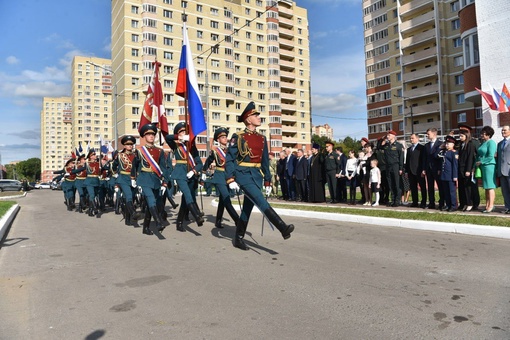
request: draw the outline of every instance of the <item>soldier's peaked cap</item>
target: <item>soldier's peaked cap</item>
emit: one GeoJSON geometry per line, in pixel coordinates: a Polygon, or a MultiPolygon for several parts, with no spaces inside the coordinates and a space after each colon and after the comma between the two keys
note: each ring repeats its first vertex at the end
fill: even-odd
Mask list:
{"type": "Polygon", "coordinates": [[[228,136],[229,130],[229,129],[222,127],[221,127],[217,129],[214,134],[214,140],[218,140],[221,136],[228,136]]]}
{"type": "Polygon", "coordinates": [[[472,132],[472,127],[466,124],[459,124],[458,127],[459,130],[465,130],[471,132],[472,132]]]}
{"type": "Polygon", "coordinates": [[[179,123],[175,125],[174,130],[174,134],[176,135],[181,131],[186,129],[186,124],[183,122],[179,122],[179,123]]]}
{"type": "Polygon", "coordinates": [[[135,137],[130,135],[125,135],[121,140],[121,144],[124,145],[132,145],[136,144],[136,139],[135,137]]]}
{"type": "Polygon", "coordinates": [[[143,137],[148,133],[151,133],[156,134],[157,132],[157,126],[151,123],[149,124],[145,124],[140,130],[140,136],[143,137]]]}
{"type": "Polygon", "coordinates": [[[76,160],[75,158],[70,158],[65,164],[65,166],[66,166],[70,165],[68,164],[76,160]]]}
{"type": "Polygon", "coordinates": [[[94,149],[92,148],[91,148],[88,153],[86,158],[89,159],[91,155],[95,154],[96,153],[94,149]]]}
{"type": "Polygon", "coordinates": [[[445,140],[446,143],[455,143],[456,141],[456,139],[452,136],[447,136],[445,140]]]}
{"type": "Polygon", "coordinates": [[[256,109],[255,104],[252,100],[246,107],[240,116],[237,117],[237,121],[240,122],[244,122],[245,119],[251,115],[255,114],[259,114],[259,113],[256,109]]]}

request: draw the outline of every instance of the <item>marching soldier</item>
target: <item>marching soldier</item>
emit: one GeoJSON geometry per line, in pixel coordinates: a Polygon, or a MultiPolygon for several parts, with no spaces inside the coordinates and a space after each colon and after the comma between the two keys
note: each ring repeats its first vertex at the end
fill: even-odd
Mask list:
{"type": "Polygon", "coordinates": [[[77,173],[81,173],[86,172],[86,177],[84,183],[85,189],[87,192],[89,200],[88,203],[88,215],[92,217],[92,216],[97,215],[99,218],[99,208],[96,202],[95,198],[98,192],[99,186],[99,178],[101,171],[101,166],[97,159],[94,149],[90,149],[90,150],[87,156],[87,161],[76,169],[74,171],[77,173]]]}
{"type": "Polygon", "coordinates": [[[126,225],[130,225],[136,220],[140,219],[140,214],[136,211],[133,202],[134,189],[137,187],[135,179],[136,175],[133,168],[133,162],[136,156],[135,152],[133,151],[136,140],[132,135],[126,135],[121,139],[121,143],[124,147],[122,151],[119,152],[113,162],[112,169],[117,175],[115,186],[121,190],[122,192],[124,202],[124,216],[126,225]]]}
{"type": "Polygon", "coordinates": [[[173,171],[173,163],[172,165],[173,157],[172,152],[165,152],[164,156],[165,166],[163,171],[164,181],[168,184],[164,191],[161,204],[162,204],[162,211],[164,211],[166,200],[168,200],[174,210],[180,205],[176,204],[173,198],[173,180],[171,179],[171,175],[173,171]]]}
{"type": "Polygon", "coordinates": [[[181,122],[175,126],[173,135],[168,134],[165,138],[167,143],[173,151],[176,160],[176,164],[171,174],[171,179],[175,180],[182,193],[182,199],[177,218],[176,227],[178,231],[184,232],[183,221],[189,209],[196,222],[199,227],[203,225],[204,220],[196,202],[196,192],[198,185],[198,174],[202,171],[203,165],[197,149],[194,145],[190,148],[188,142],[190,137],[186,133],[186,127],[185,123],[181,122]]]}
{"type": "MultiPolygon", "coordinates": [[[[214,147],[211,152],[204,165],[203,169],[208,169],[210,164],[215,161],[216,165],[216,169],[212,177],[211,183],[215,185],[216,189],[219,194],[219,201],[217,209],[215,225],[216,228],[223,228],[222,223],[222,219],[225,208],[236,224],[240,217],[232,205],[230,197],[230,193],[226,183],[225,171],[227,147],[228,141],[227,137],[229,131],[225,128],[218,128],[214,134],[214,140],[221,144],[217,147],[214,147]]],[[[202,181],[206,181],[206,175],[204,171],[202,174],[202,181]]]]}
{"type": "Polygon", "coordinates": [[[256,128],[261,125],[260,113],[256,110],[254,102],[250,102],[237,120],[244,123],[246,127],[245,130],[232,136],[226,157],[226,163],[225,167],[226,171],[227,182],[231,190],[238,191],[240,187],[245,195],[241,215],[236,224],[236,233],[234,239],[234,246],[243,250],[249,250],[248,246],[244,242],[244,238],[251,212],[255,204],[264,215],[281,233],[284,239],[289,239],[295,227],[291,224],[287,225],[271,207],[261,192],[262,184],[264,184],[266,197],[270,195],[272,189],[271,184],[271,176],[269,168],[269,160],[267,142],[265,137],[257,132],[256,128]]]}
{"type": "Polygon", "coordinates": [[[99,178],[100,182],[98,191],[99,203],[99,208],[102,213],[105,209],[106,198],[108,197],[108,183],[112,174],[111,168],[111,164],[108,160],[107,155],[105,155],[101,161],[101,173],[99,178]]]}
{"type": "Polygon", "coordinates": [[[156,222],[156,226],[160,232],[165,228],[164,223],[157,205],[163,185],[166,189],[167,183],[163,180],[164,160],[164,150],[154,145],[154,141],[157,131],[157,127],[153,124],[146,124],[140,130],[140,136],[145,139],[146,144],[136,151],[136,157],[133,162],[133,167],[137,174],[136,184],[142,188],[142,192],[146,200],[147,206],[143,223],[143,234],[150,235],[154,234],[149,228],[151,217],[152,216],[156,222]]]}
{"type": "Polygon", "coordinates": [[[85,165],[86,157],[85,155],[79,155],[75,167],[71,172],[71,174],[76,176],[75,179],[75,187],[78,192],[80,200],[77,210],[75,210],[82,214],[84,208],[86,207],[87,195],[85,184],[85,181],[87,177],[87,173],[85,165]]]}
{"type": "Polygon", "coordinates": [[[75,186],[74,182],[77,174],[71,173],[74,168],[74,163],[76,159],[71,157],[65,164],[64,169],[59,171],[55,171],[54,174],[59,174],[64,176],[64,180],[62,183],[62,189],[64,193],[65,200],[68,211],[72,211],[75,207],[74,201],[75,199],[75,186]]]}

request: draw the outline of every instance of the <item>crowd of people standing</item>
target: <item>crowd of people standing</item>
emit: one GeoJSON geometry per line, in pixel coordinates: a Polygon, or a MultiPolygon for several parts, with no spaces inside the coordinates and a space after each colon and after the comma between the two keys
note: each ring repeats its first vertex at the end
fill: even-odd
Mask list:
{"type": "Polygon", "coordinates": [[[388,131],[386,136],[373,143],[363,137],[358,148],[350,150],[345,154],[341,147],[335,147],[335,142],[327,141],[324,148],[314,142],[310,151],[287,149],[281,152],[278,159],[271,159],[271,167],[274,177],[274,194],[282,200],[316,203],[345,203],[350,205],[361,204],[367,206],[387,205],[392,207],[405,206],[446,211],[481,211],[488,214],[494,211],[495,189],[500,184],[505,206],[502,213],[510,213],[510,146],[510,127],[504,125],[501,129],[503,139],[498,145],[493,141],[494,129],[488,126],[482,128],[479,140],[473,137],[471,127],[461,124],[456,135],[453,131],[441,141],[437,129],[431,128],[426,131],[426,142],[420,142],[419,135],[411,134],[409,142],[397,139],[395,131],[388,131]],[[479,207],[480,203],[479,184],[485,191],[485,207],[479,207]],[[357,199],[357,192],[361,193],[361,198],[357,199]]]}

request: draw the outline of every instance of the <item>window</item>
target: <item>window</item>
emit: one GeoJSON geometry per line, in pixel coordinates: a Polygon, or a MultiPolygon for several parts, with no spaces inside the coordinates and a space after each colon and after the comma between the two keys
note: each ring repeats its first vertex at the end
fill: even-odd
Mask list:
{"type": "Polygon", "coordinates": [[[460,37],[455,38],[453,39],[453,43],[454,47],[460,47],[462,46],[462,42],[460,37]]]}
{"type": "Polygon", "coordinates": [[[173,32],[173,26],[169,24],[164,24],[164,31],[169,32],[173,32]]]}
{"type": "Polygon", "coordinates": [[[138,28],[138,23],[140,23],[136,20],[131,20],[131,27],[134,28],[138,28]]]}
{"type": "Polygon", "coordinates": [[[456,85],[460,85],[464,84],[464,80],[463,75],[456,75],[455,78],[455,83],[456,85]]]}
{"type": "Polygon", "coordinates": [[[457,104],[461,104],[465,103],[465,98],[464,93],[463,93],[456,95],[456,100],[457,104]]]}
{"type": "Polygon", "coordinates": [[[138,100],[139,98],[139,94],[137,92],[133,92],[132,95],[132,100],[138,100]]]}
{"type": "Polygon", "coordinates": [[[460,123],[465,123],[466,121],[466,114],[465,112],[463,113],[459,113],[457,116],[457,122],[460,123]]]}
{"type": "Polygon", "coordinates": [[[132,71],[138,71],[139,69],[139,64],[135,63],[132,63],[132,71]]]}
{"type": "Polygon", "coordinates": [[[132,56],[134,57],[138,57],[139,55],[139,50],[137,49],[132,49],[132,56]]]}
{"type": "Polygon", "coordinates": [[[456,30],[460,28],[460,20],[458,19],[456,19],[451,21],[452,29],[452,30],[456,30]]]}
{"type": "Polygon", "coordinates": [[[453,1],[450,5],[451,12],[457,12],[459,10],[460,6],[460,5],[459,1],[453,1]]]}
{"type": "Polygon", "coordinates": [[[133,42],[138,42],[139,40],[139,35],[133,34],[132,33],[131,40],[133,42]]]}
{"type": "Polygon", "coordinates": [[[458,57],[454,57],[454,66],[458,67],[463,65],[463,56],[456,56],[458,57]]]}
{"type": "Polygon", "coordinates": [[[477,34],[473,34],[468,36],[463,39],[463,43],[464,61],[465,69],[471,66],[478,65],[480,61],[479,58],[479,53],[478,38],[477,34]]]}

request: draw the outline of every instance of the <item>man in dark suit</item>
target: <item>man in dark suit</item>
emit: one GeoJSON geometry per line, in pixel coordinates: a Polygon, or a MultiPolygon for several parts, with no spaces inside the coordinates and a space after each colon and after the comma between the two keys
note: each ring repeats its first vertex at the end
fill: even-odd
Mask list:
{"type": "Polygon", "coordinates": [[[347,156],[343,153],[343,149],[340,147],[336,147],[336,154],[338,155],[339,163],[339,167],[337,177],[338,177],[337,184],[337,195],[336,195],[338,202],[343,203],[347,202],[347,180],[346,176],[347,176],[346,170],[347,156]]]}
{"type": "Polygon", "coordinates": [[[287,183],[285,179],[286,157],[286,152],[284,151],[280,151],[280,158],[277,162],[277,178],[280,184],[282,194],[281,198],[285,200],[288,200],[288,192],[287,183]]]}
{"type": "Polygon", "coordinates": [[[410,207],[418,207],[418,184],[420,187],[422,197],[420,207],[425,209],[427,200],[427,192],[425,178],[423,171],[426,167],[425,160],[425,147],[421,144],[419,144],[419,139],[416,134],[412,134],[410,138],[412,145],[407,150],[405,167],[408,175],[412,199],[412,203],[410,207]]]}
{"type": "MultiPolygon", "coordinates": [[[[429,141],[425,146],[425,151],[426,155],[425,160],[426,168],[421,172],[427,177],[427,188],[428,192],[429,202],[428,209],[435,209],[435,185],[436,183],[439,189],[439,173],[441,169],[441,162],[438,156],[442,142],[437,139],[437,128],[429,128],[427,131],[427,137],[429,141]]],[[[444,204],[444,199],[442,195],[441,191],[439,191],[439,206],[441,209],[444,204]]]]}
{"type": "Polygon", "coordinates": [[[306,186],[309,170],[309,165],[308,160],[304,157],[303,150],[298,149],[297,154],[297,158],[295,170],[296,186],[297,190],[297,201],[307,202],[307,193],[306,186]]]}
{"type": "Polygon", "coordinates": [[[287,154],[286,163],[285,173],[284,174],[287,185],[288,193],[288,198],[291,202],[296,200],[296,190],[294,181],[295,179],[295,173],[296,157],[292,152],[292,151],[289,147],[286,151],[287,154]]]}

